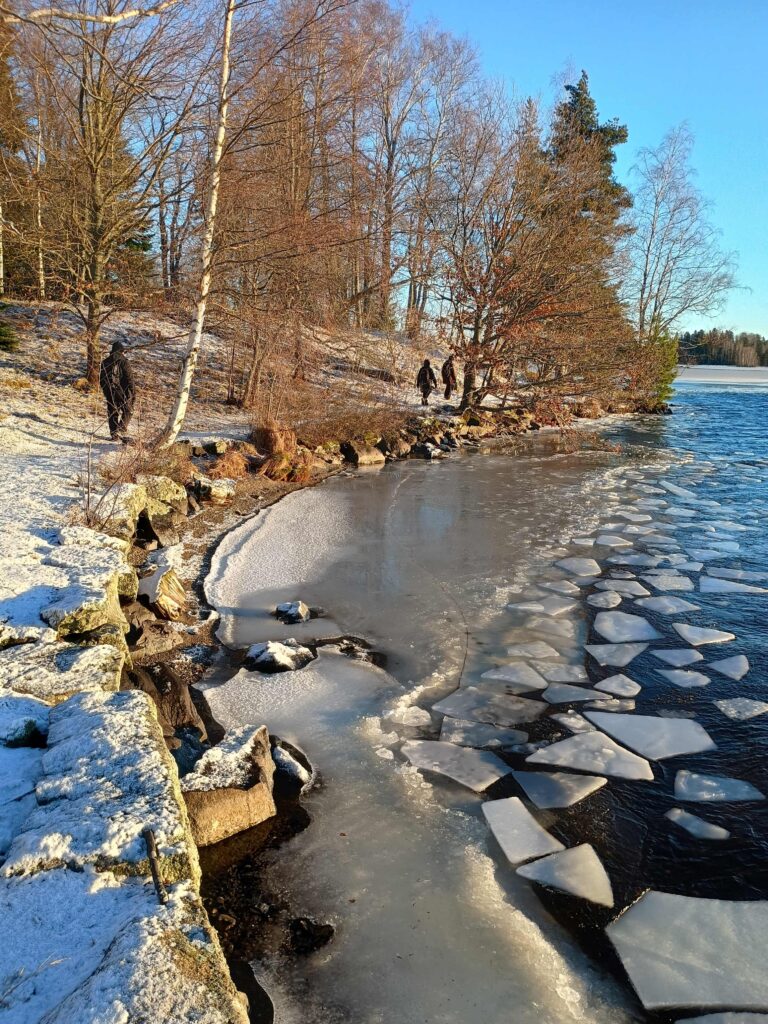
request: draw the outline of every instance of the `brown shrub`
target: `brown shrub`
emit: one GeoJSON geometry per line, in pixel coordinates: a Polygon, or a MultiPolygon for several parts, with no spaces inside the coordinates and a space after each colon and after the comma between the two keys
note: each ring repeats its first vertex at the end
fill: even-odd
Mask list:
{"type": "Polygon", "coordinates": [[[121,483],[134,482],[139,475],[165,476],[182,485],[192,482],[196,470],[189,456],[188,446],[181,444],[166,449],[145,445],[138,439],[133,445],[118,449],[116,453],[111,454],[104,459],[99,466],[98,471],[101,478],[108,483],[121,483]]]}
{"type": "Polygon", "coordinates": [[[239,451],[231,449],[217,459],[212,467],[208,470],[207,475],[212,479],[240,479],[246,476],[250,469],[250,463],[248,457],[239,451]]]}
{"type": "Polygon", "coordinates": [[[300,484],[304,484],[310,481],[315,460],[308,452],[299,450],[290,455],[284,452],[272,456],[259,468],[259,474],[277,482],[284,482],[300,484]]]}
{"type": "Polygon", "coordinates": [[[280,426],[275,420],[269,417],[259,422],[255,423],[251,430],[250,439],[260,452],[270,456],[285,452],[292,452],[296,450],[297,441],[295,432],[289,428],[280,426]]]}

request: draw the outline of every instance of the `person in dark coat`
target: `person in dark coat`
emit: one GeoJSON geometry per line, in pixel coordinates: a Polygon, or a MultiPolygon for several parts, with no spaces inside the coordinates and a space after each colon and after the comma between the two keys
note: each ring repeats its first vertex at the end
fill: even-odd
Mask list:
{"type": "Polygon", "coordinates": [[[430,393],[437,388],[437,380],[430,363],[429,359],[425,359],[418,372],[416,385],[422,396],[421,406],[427,406],[430,393]]]}
{"type": "Polygon", "coordinates": [[[135,384],[132,371],[124,353],[125,346],[121,341],[115,341],[108,356],[102,361],[100,371],[100,385],[107,403],[109,431],[111,440],[126,441],[126,432],[132,416],[135,397],[135,384]]]}
{"type": "Polygon", "coordinates": [[[457,388],[457,378],[454,363],[454,357],[452,353],[443,364],[441,371],[442,380],[445,387],[444,396],[446,400],[450,400],[452,393],[457,388]]]}

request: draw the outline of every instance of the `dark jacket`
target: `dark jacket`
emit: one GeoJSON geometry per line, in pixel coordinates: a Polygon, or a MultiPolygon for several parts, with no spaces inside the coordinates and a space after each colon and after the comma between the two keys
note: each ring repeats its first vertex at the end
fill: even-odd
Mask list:
{"type": "Polygon", "coordinates": [[[451,385],[451,387],[455,388],[457,384],[457,379],[455,367],[452,360],[448,359],[443,363],[441,372],[442,380],[445,385],[451,385]]]}
{"type": "Polygon", "coordinates": [[[437,387],[437,380],[431,366],[426,366],[422,365],[419,370],[416,381],[416,386],[422,391],[437,387]]]}
{"type": "Polygon", "coordinates": [[[112,352],[101,362],[100,377],[100,385],[108,405],[123,408],[132,407],[135,396],[135,386],[133,374],[129,364],[122,352],[112,352]]]}

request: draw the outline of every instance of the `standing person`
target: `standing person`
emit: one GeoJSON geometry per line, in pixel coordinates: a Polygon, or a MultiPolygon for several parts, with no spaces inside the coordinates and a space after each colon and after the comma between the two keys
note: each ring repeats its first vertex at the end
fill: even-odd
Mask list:
{"type": "Polygon", "coordinates": [[[126,432],[132,416],[135,397],[135,384],[132,371],[124,354],[125,346],[118,340],[113,343],[110,353],[101,363],[100,376],[100,385],[107,404],[110,438],[114,441],[119,440],[127,444],[126,432]]]}
{"type": "Polygon", "coordinates": [[[450,400],[453,391],[457,386],[457,378],[454,363],[454,355],[451,353],[442,366],[441,373],[443,383],[445,386],[444,396],[446,400],[450,400]]]}
{"type": "Polygon", "coordinates": [[[418,372],[416,385],[422,396],[421,406],[428,406],[428,401],[430,393],[437,388],[437,380],[431,366],[429,359],[425,359],[418,372]]]}

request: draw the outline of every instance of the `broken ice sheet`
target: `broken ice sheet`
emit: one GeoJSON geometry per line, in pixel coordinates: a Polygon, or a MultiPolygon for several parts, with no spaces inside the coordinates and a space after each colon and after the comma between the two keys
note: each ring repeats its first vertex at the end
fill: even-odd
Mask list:
{"type": "Polygon", "coordinates": [[[768,703],[747,698],[736,698],[715,700],[714,703],[723,714],[734,721],[746,721],[768,712],[768,703]]]}
{"type": "Polygon", "coordinates": [[[567,580],[540,583],[539,586],[563,595],[572,596],[579,593],[579,587],[567,580]]]}
{"type": "Polygon", "coordinates": [[[601,861],[591,845],[583,844],[576,847],[555,853],[518,868],[516,873],[539,884],[565,892],[602,906],[611,907],[615,904],[610,881],[601,861]]]}
{"type": "Polygon", "coordinates": [[[616,643],[599,645],[588,644],[584,647],[600,665],[607,666],[624,667],[647,649],[648,643],[616,643]]]}
{"type": "Polygon", "coordinates": [[[657,670],[657,672],[675,685],[682,688],[687,688],[702,687],[708,685],[710,681],[708,676],[703,673],[691,670],[677,669],[671,669],[669,670],[657,670]]]}
{"type": "Polygon", "coordinates": [[[523,790],[529,800],[541,809],[563,808],[572,806],[607,784],[606,777],[575,775],[562,772],[513,771],[512,775],[516,782],[523,790]]]}
{"type": "Polygon", "coordinates": [[[744,677],[748,672],[750,667],[748,659],[743,655],[736,655],[723,659],[709,663],[706,668],[713,670],[726,677],[737,681],[744,677]]]}
{"type": "Polygon", "coordinates": [[[538,613],[554,617],[563,615],[577,608],[577,603],[564,597],[552,596],[519,603],[512,603],[508,605],[509,610],[538,613]]]}
{"type": "Polygon", "coordinates": [[[529,859],[565,849],[563,844],[550,835],[536,820],[518,797],[484,802],[482,806],[483,813],[494,836],[510,863],[517,864],[529,859]]]}
{"type": "Polygon", "coordinates": [[[596,731],[596,727],[589,722],[580,714],[573,710],[569,711],[550,715],[551,720],[556,722],[574,734],[596,731]]]}
{"type": "Polygon", "coordinates": [[[555,683],[549,685],[542,695],[545,701],[551,704],[568,703],[589,700],[594,698],[594,691],[588,688],[565,684],[555,683]]]}
{"type": "Polygon", "coordinates": [[[583,666],[574,664],[560,663],[553,663],[538,661],[534,661],[533,665],[536,671],[540,673],[548,682],[584,682],[588,681],[587,673],[583,666]]]}
{"type": "Polygon", "coordinates": [[[535,669],[523,662],[518,662],[488,670],[481,675],[481,679],[488,680],[495,680],[517,684],[521,692],[538,690],[546,688],[547,682],[535,669]]]}
{"type": "Polygon", "coordinates": [[[710,577],[714,577],[732,580],[740,580],[765,581],[768,577],[768,573],[743,570],[737,570],[726,568],[721,568],[709,567],[707,573],[710,577]]]}
{"type": "Polygon", "coordinates": [[[533,641],[512,645],[507,648],[507,653],[510,657],[539,659],[560,658],[560,653],[548,644],[542,641],[533,641]]]}
{"type": "Polygon", "coordinates": [[[660,573],[656,574],[647,574],[642,577],[645,581],[649,583],[659,591],[669,591],[686,592],[694,590],[694,584],[688,577],[675,573],[660,573]]]}
{"type": "Polygon", "coordinates": [[[588,576],[592,575],[599,576],[602,571],[600,565],[592,558],[572,557],[561,560],[556,563],[558,567],[568,572],[573,573],[578,576],[588,576]]]}
{"type": "Polygon", "coordinates": [[[703,899],[650,891],[605,930],[617,951],[633,985],[646,1009],[692,1007],[704,1009],[735,1005],[761,1009],[768,1008],[768,974],[765,970],[765,936],[768,929],[768,902],[703,899]]]}
{"type": "Polygon", "coordinates": [[[443,721],[440,734],[440,740],[464,746],[497,749],[506,749],[514,745],[527,742],[529,733],[521,730],[511,729],[499,729],[492,725],[465,720],[457,719],[446,716],[443,721]]]}
{"type": "Polygon", "coordinates": [[[641,686],[624,674],[616,674],[603,680],[595,685],[595,689],[615,696],[624,697],[632,697],[638,694],[641,690],[641,686]]]}
{"type": "Polygon", "coordinates": [[[742,583],[731,580],[719,578],[713,578],[707,575],[700,577],[700,586],[699,588],[702,593],[722,593],[745,594],[763,594],[768,593],[768,588],[742,583]]]}
{"type": "Polygon", "coordinates": [[[697,773],[682,769],[675,774],[674,793],[676,799],[698,802],[739,802],[763,800],[765,796],[748,781],[728,777],[697,773]]]}
{"type": "Polygon", "coordinates": [[[594,544],[610,548],[629,548],[633,546],[633,542],[629,539],[617,534],[610,534],[607,533],[598,535],[595,539],[594,544]]]}
{"type": "Polygon", "coordinates": [[[414,767],[443,775],[460,784],[476,792],[481,792],[499,779],[509,774],[510,768],[492,753],[477,750],[442,741],[415,740],[404,743],[401,749],[403,754],[414,767]]]}
{"type": "Polygon", "coordinates": [[[503,694],[493,694],[475,687],[467,687],[456,691],[434,705],[433,710],[452,717],[472,720],[507,727],[534,721],[540,717],[546,709],[546,705],[536,700],[503,694]]]}
{"type": "Polygon", "coordinates": [[[598,593],[588,596],[587,601],[590,606],[602,609],[609,609],[614,608],[621,604],[622,596],[618,593],[607,591],[598,593]]]}
{"type": "Polygon", "coordinates": [[[693,626],[682,623],[673,623],[673,627],[681,637],[693,646],[699,646],[712,643],[721,643],[731,641],[735,639],[735,635],[731,633],[714,629],[693,626]]]}
{"type": "Polygon", "coordinates": [[[609,579],[596,582],[596,588],[605,591],[614,591],[620,594],[631,596],[649,596],[650,593],[639,581],[632,579],[609,579]]]}
{"type": "Polygon", "coordinates": [[[677,1020],[676,1024],[768,1024],[768,1015],[759,1013],[744,1012],[746,1013],[726,1011],[726,1012],[709,1014],[677,1020]]]}
{"type": "Polygon", "coordinates": [[[647,598],[638,599],[635,603],[641,607],[657,613],[666,615],[700,610],[699,606],[684,600],[680,598],[667,596],[656,596],[647,598]]]}
{"type": "Polygon", "coordinates": [[[615,743],[611,738],[600,732],[581,733],[552,744],[527,758],[527,763],[538,764],[549,764],[598,774],[638,780],[653,780],[653,773],[649,762],[615,743]]]}
{"type": "Polygon", "coordinates": [[[699,652],[691,648],[678,648],[674,649],[657,649],[652,651],[653,656],[673,666],[680,667],[703,660],[703,655],[699,652]]]}
{"type": "Polygon", "coordinates": [[[594,630],[611,643],[621,643],[648,640],[661,639],[662,635],[643,617],[622,612],[612,611],[598,612],[595,618],[594,625],[594,630]]]}
{"type": "Polygon", "coordinates": [[[660,718],[653,716],[634,714],[629,715],[587,711],[585,717],[623,745],[649,759],[660,760],[681,755],[716,749],[716,745],[706,731],[698,722],[687,719],[660,718]]]}
{"type": "Polygon", "coordinates": [[[727,830],[679,808],[672,808],[665,813],[665,817],[678,825],[697,838],[712,840],[725,840],[730,838],[731,833],[727,830]]]}

